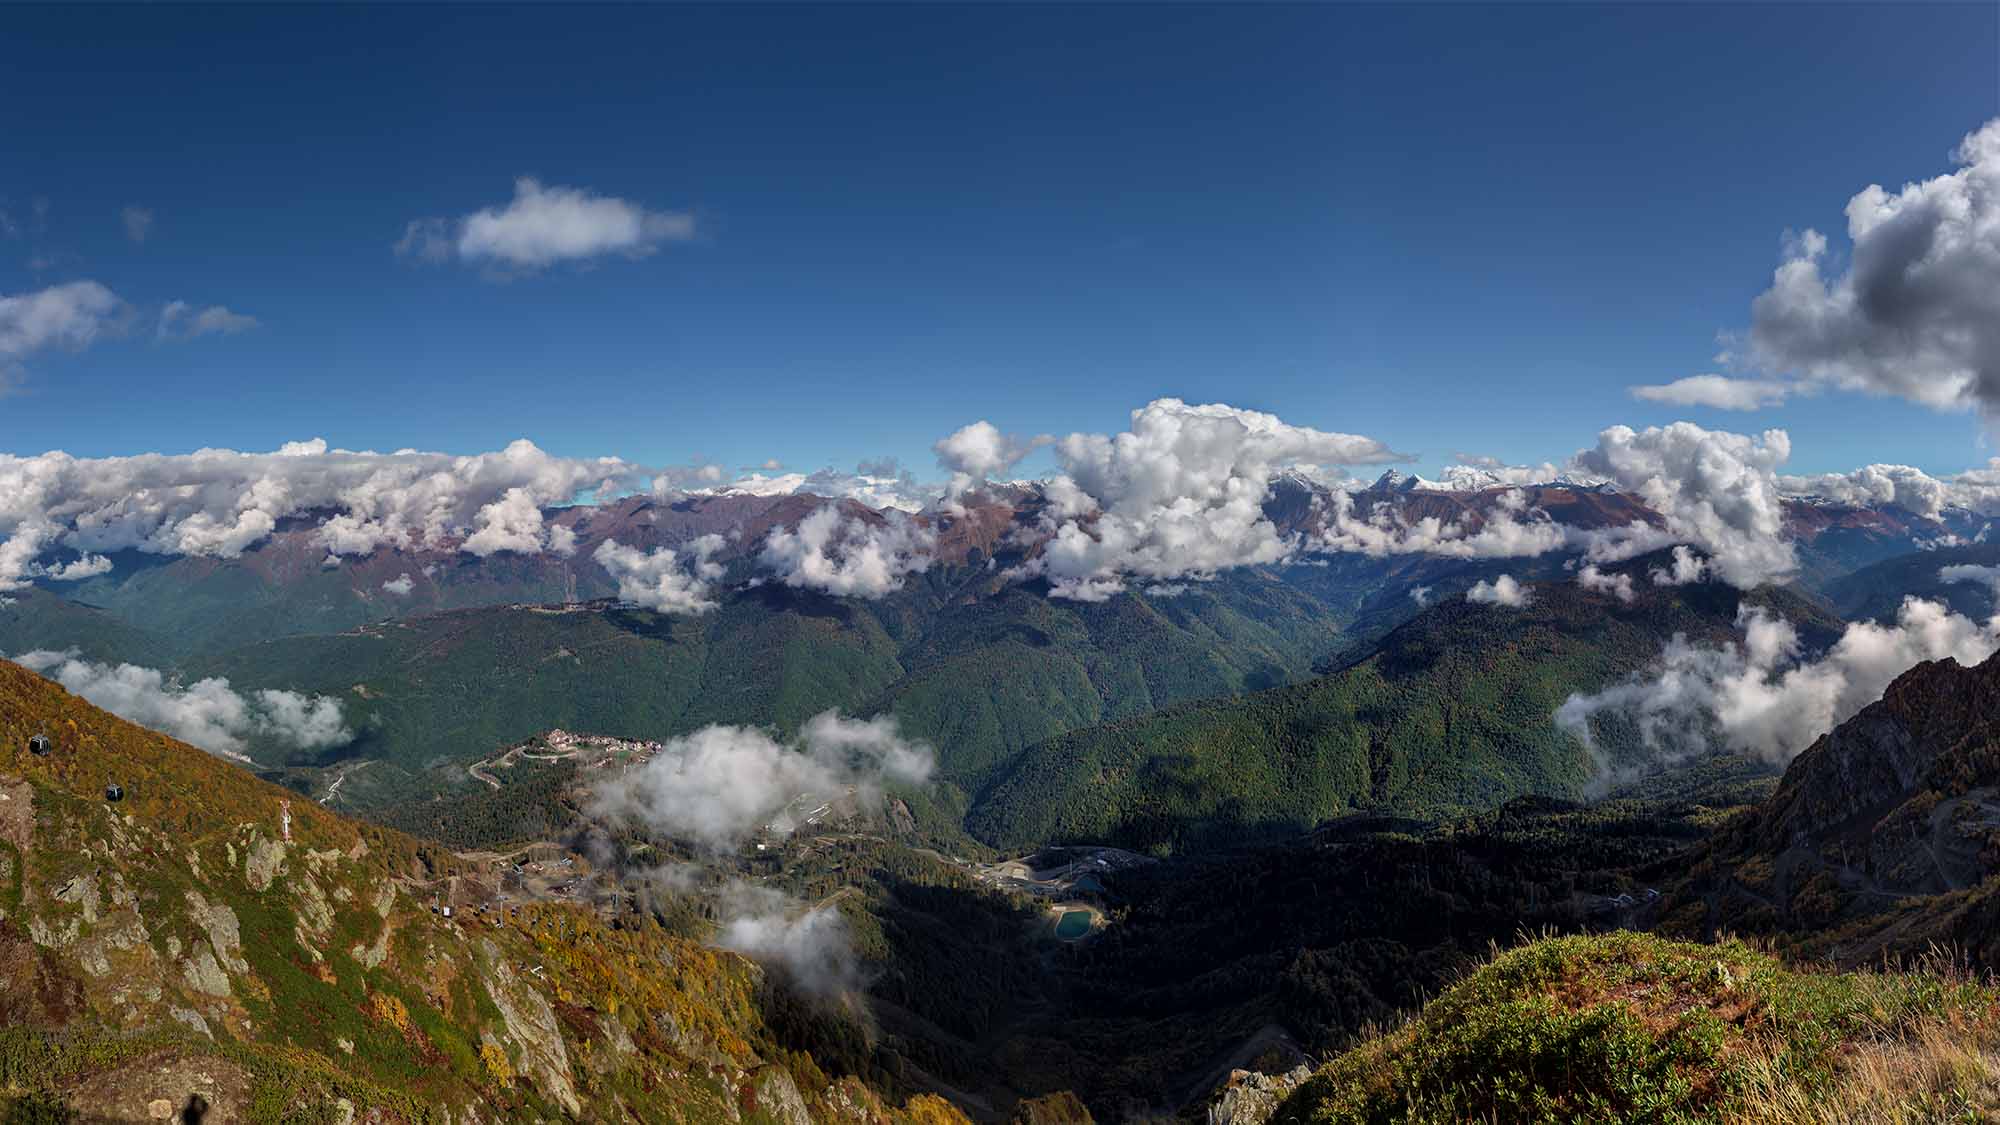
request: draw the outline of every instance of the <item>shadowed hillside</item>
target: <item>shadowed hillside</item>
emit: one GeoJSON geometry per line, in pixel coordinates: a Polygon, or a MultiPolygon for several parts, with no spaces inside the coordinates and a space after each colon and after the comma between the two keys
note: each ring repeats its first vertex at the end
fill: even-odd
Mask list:
{"type": "Polygon", "coordinates": [[[1815,742],[1790,764],[1776,793],[1753,813],[1720,833],[1684,864],[1678,890],[1665,905],[1664,926],[1677,933],[1764,932],[1793,947],[1860,965],[1887,953],[1912,955],[1934,944],[1952,944],[1985,965],[1999,965],[2000,876],[2000,656],[1968,669],[1949,659],[1919,664],[1892,683],[1882,698],[1815,742]]]}

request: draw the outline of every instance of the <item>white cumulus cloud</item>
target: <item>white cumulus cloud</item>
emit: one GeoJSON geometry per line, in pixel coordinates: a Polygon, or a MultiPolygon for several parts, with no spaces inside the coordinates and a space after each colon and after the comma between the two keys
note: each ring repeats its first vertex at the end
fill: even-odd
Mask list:
{"type": "Polygon", "coordinates": [[[189,340],[208,335],[232,335],[258,327],[260,323],[253,317],[236,313],[223,306],[217,305],[198,309],[185,301],[174,300],[164,306],[159,315],[156,332],[157,338],[164,340],[189,340]]]}
{"type": "Polygon", "coordinates": [[[1003,476],[1029,454],[1053,441],[1051,437],[1022,438],[1005,434],[989,422],[982,420],[962,427],[934,444],[933,448],[941,466],[951,474],[948,490],[949,495],[956,497],[982,482],[1003,476]]]}
{"type": "Polygon", "coordinates": [[[1709,555],[1714,574],[1731,584],[1746,588],[1790,574],[1798,564],[1791,544],[1783,535],[1783,504],[1775,469],[1790,456],[1790,440],[1785,431],[1772,429],[1755,438],[1680,422],[1639,431],[1620,425],[1601,432],[1597,447],[1580,452],[1574,460],[1581,469],[1603,476],[1647,503],[1667,523],[1664,534],[1649,528],[1618,529],[1595,536],[1591,552],[1598,562],[1627,558],[1677,542],[1698,546],[1709,555]]]}
{"type": "Polygon", "coordinates": [[[760,830],[783,836],[799,828],[821,804],[867,811],[880,803],[883,785],[893,782],[916,785],[928,782],[936,758],[930,747],[901,738],[893,719],[854,720],[827,711],[806,722],[796,738],[782,742],[764,729],[718,724],[672,739],[648,762],[594,787],[589,804],[590,814],[614,823],[636,825],[667,836],[714,848],[735,848],[760,830]]]}
{"type": "Polygon", "coordinates": [[[88,280],[56,285],[28,293],[0,297],[0,369],[9,368],[34,352],[56,347],[80,349],[94,342],[100,335],[116,329],[118,315],[125,309],[125,303],[104,285],[88,280]]]}
{"type": "Polygon", "coordinates": [[[1503,574],[1491,580],[1481,580],[1468,590],[1466,597],[1469,602],[1513,608],[1525,608],[1532,600],[1531,589],[1521,584],[1511,575],[1503,574]]]}
{"type": "Polygon", "coordinates": [[[1697,406],[1736,411],[1752,411],[1781,403],[1794,388],[1789,384],[1775,380],[1736,378],[1715,374],[1702,374],[1682,378],[1665,384],[1633,386],[1630,390],[1633,396],[1642,400],[1680,406],[1697,406]]]}
{"type": "Polygon", "coordinates": [[[724,568],[712,559],[725,545],[724,538],[716,533],[695,538],[681,551],[663,547],[647,552],[606,539],[591,556],[617,581],[619,597],[655,611],[677,614],[701,614],[716,608],[711,585],[722,577],[724,568]]]}
{"type": "Polygon", "coordinates": [[[1577,583],[1585,590],[1612,595],[1622,602],[1631,603],[1635,596],[1631,574],[1605,572],[1593,564],[1586,564],[1578,572],[1577,583]]]}
{"type": "Polygon", "coordinates": [[[1133,412],[1131,430],[1114,435],[1074,433],[1053,443],[1062,475],[1047,483],[1046,542],[1041,554],[1013,573],[1047,578],[1054,596],[1099,601],[1123,589],[1128,579],[1205,579],[1228,567],[1281,562],[1293,556],[1302,545],[1279,532],[1261,510],[1272,479],[1282,470],[1301,464],[1364,464],[1407,459],[1375,439],[1291,425],[1272,415],[1219,404],[1192,405],[1166,397],[1133,412]]]}
{"type": "Polygon", "coordinates": [[[613,255],[637,258],[652,254],[666,243],[693,238],[695,226],[692,214],[654,210],[628,200],[599,195],[586,189],[544,184],[531,176],[516,180],[514,197],[506,206],[484,208],[455,220],[423,219],[410,223],[396,247],[398,253],[433,261],[457,260],[529,273],[562,263],[583,263],[613,255]]]}
{"type": "Polygon", "coordinates": [[[1893,395],[1938,408],[1976,408],[1990,416],[2000,412],[2000,118],[1967,135],[1952,155],[1958,169],[1893,191],[1872,184],[1852,197],[1844,210],[1851,248],[1846,271],[1828,275],[1829,240],[1813,229],[1792,240],[1770,288],[1753,300],[1747,353],[1739,361],[1769,374],[1791,377],[1801,384],[1893,395]]]}
{"type": "Polygon", "coordinates": [[[788,586],[810,589],[837,596],[877,598],[900,589],[908,575],[928,570],[935,535],[927,528],[899,512],[891,511],[880,524],[855,516],[844,517],[835,505],[820,506],[792,529],[776,528],[766,538],[758,560],[788,586]]]}
{"type": "Polygon", "coordinates": [[[1673,548],[1671,567],[1653,568],[1649,571],[1649,577],[1653,584],[1660,586],[1684,586],[1705,581],[1709,575],[1708,561],[1684,545],[1678,545],[1673,548]]]}

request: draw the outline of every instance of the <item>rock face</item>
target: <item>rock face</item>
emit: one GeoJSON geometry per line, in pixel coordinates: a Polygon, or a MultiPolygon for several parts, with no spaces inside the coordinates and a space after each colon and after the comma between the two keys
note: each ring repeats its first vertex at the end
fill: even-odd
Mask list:
{"type": "Polygon", "coordinates": [[[548,1000],[517,977],[502,952],[490,941],[481,944],[489,970],[489,994],[504,1019],[506,1033],[518,1046],[524,1071],[539,1078],[547,1091],[573,1115],[582,1111],[570,1074],[569,1061],[560,1025],[548,1000]]]}
{"type": "Polygon", "coordinates": [[[1769,805],[1763,833],[1766,843],[1806,843],[1876,826],[1912,797],[1929,792],[1947,800],[2000,781],[2000,762],[2000,663],[1992,660],[1969,670],[1947,659],[1918,665],[1892,683],[1883,698],[1814,743],[1792,765],[1769,805]]]}
{"type": "Polygon", "coordinates": [[[284,864],[287,848],[283,841],[266,838],[260,834],[250,844],[245,857],[245,877],[251,888],[260,891],[267,890],[284,864]]]}
{"type": "Polygon", "coordinates": [[[781,1067],[767,1066],[754,1075],[752,1087],[757,1105],[765,1114],[784,1125],[814,1125],[804,1100],[791,1074],[781,1067]]]}
{"type": "Polygon", "coordinates": [[[2000,870],[2000,656],[1968,669],[1949,659],[1919,664],[1893,682],[1884,697],[1815,742],[1790,765],[1778,789],[1756,813],[1718,834],[1662,909],[1670,928],[1681,932],[1738,929],[1839,933],[1827,951],[1848,958],[1862,958],[1890,947],[1915,947],[1942,934],[1913,914],[1934,905],[1957,915],[1963,928],[1966,904],[1983,898],[1982,882],[2000,870]],[[1884,932],[1891,911],[1900,919],[1896,938],[1884,932]]]}
{"type": "Polygon", "coordinates": [[[1207,1119],[1210,1125],[1262,1125],[1272,1117],[1281,1103],[1311,1076],[1310,1067],[1301,1066],[1281,1076],[1239,1070],[1232,1073],[1210,1105],[1207,1119]]]}

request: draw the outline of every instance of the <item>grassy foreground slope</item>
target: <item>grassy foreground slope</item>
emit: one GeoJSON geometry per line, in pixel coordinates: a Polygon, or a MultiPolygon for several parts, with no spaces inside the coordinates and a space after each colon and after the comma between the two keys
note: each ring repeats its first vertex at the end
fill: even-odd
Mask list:
{"type": "Polygon", "coordinates": [[[2000,1110],[2000,997],[1989,987],[1946,971],[1851,973],[1800,971],[1740,944],[1688,945],[1627,931],[1602,936],[1551,938],[1507,952],[1431,1002],[1409,1024],[1360,1044],[1321,1068],[1282,1105],[1272,1120],[1287,1125],[1381,1122],[1771,1122],[1991,1120],[2000,1110]]]}
{"type": "Polygon", "coordinates": [[[0,1116],[42,1112],[41,1120],[146,1121],[206,1103],[212,1121],[468,1120],[813,1121],[959,1121],[956,1110],[926,1095],[894,1107],[867,1083],[883,1084],[849,1041],[828,1046],[773,1029],[774,984],[752,962],[650,926],[609,928],[588,910],[557,904],[528,905],[512,917],[442,919],[429,908],[439,881],[460,871],[454,855],[396,832],[340,817],[203,752],[112,717],[12,663],[0,662],[0,1116]],[[862,1059],[845,1077],[829,1077],[833,1058],[862,1059]],[[56,743],[46,757],[29,753],[36,732],[56,743]],[[108,802],[104,787],[116,782],[125,799],[108,802]]]}
{"type": "Polygon", "coordinates": [[[1655,659],[1670,636],[1711,643],[1735,641],[1738,607],[1754,599],[1802,623],[1807,636],[1824,635],[1832,620],[1782,589],[1743,594],[1719,584],[1664,589],[1646,581],[1643,561],[1634,565],[1636,598],[1630,603],[1562,581],[1535,585],[1525,609],[1446,600],[1395,630],[1366,659],[1318,679],[1243,696],[1183,704],[1143,717],[1067,734],[1032,748],[977,799],[966,825],[975,836],[1001,848],[1086,840],[1137,849],[1177,849],[1305,829],[1335,814],[1361,809],[1430,817],[1489,808],[1526,793],[1571,795],[1596,771],[1586,750],[1551,720],[1570,692],[1594,689],[1655,659]]]}

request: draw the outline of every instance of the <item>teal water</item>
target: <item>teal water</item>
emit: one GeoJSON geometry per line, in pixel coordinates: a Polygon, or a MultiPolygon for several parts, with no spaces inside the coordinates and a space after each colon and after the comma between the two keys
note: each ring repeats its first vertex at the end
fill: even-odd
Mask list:
{"type": "Polygon", "coordinates": [[[1088,933],[1091,927],[1091,915],[1089,911],[1073,910],[1064,913],[1059,920],[1054,933],[1058,938],[1071,939],[1080,937],[1088,933]]]}

